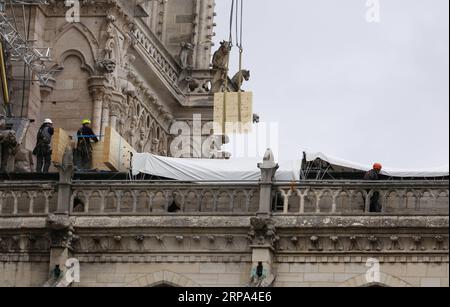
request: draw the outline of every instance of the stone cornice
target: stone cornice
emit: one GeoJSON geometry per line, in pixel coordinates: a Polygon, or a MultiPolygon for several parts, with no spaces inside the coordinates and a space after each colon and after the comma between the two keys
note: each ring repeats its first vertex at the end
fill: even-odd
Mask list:
{"type": "MultiPolygon", "coordinates": [[[[419,232],[427,229],[431,232],[448,229],[449,225],[449,217],[439,216],[297,216],[293,217],[287,216],[273,216],[276,228],[281,232],[286,232],[297,229],[315,229],[332,230],[341,229],[349,232],[353,230],[363,233],[365,229],[392,230],[407,229],[412,232],[419,232]]],[[[254,216],[234,215],[223,215],[211,214],[201,216],[197,213],[191,215],[173,216],[72,216],[71,221],[75,228],[84,229],[93,229],[100,228],[104,229],[149,228],[196,228],[203,229],[207,228],[224,229],[234,228],[241,229],[250,229],[250,219],[254,216]]],[[[22,217],[0,218],[0,230],[34,229],[45,228],[45,216],[40,217],[22,217]]]]}

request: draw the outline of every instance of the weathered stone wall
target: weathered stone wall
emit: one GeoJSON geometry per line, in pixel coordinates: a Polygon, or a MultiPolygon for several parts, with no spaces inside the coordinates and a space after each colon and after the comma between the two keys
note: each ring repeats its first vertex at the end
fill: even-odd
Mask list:
{"type": "MultiPolygon", "coordinates": [[[[80,287],[149,287],[163,284],[175,286],[225,287],[248,286],[252,264],[248,262],[216,263],[172,263],[104,263],[100,261],[95,263],[81,262],[81,283],[74,285],[80,287]]],[[[303,263],[276,263],[275,268],[277,277],[274,287],[355,287],[368,286],[365,276],[367,269],[365,261],[357,262],[355,258],[348,262],[326,263],[307,262],[303,263]]],[[[413,259],[409,259],[403,263],[381,263],[381,274],[380,285],[395,287],[449,287],[449,268],[448,259],[444,262],[408,262],[413,259]]],[[[41,287],[48,279],[48,263],[42,262],[0,262],[0,287],[41,287]]],[[[363,256],[360,260],[366,260],[363,256]]]]}
{"type": "Polygon", "coordinates": [[[43,262],[34,262],[20,261],[13,262],[0,260],[0,287],[39,287],[43,286],[48,279],[49,273],[49,263],[43,262]]]}
{"type": "MultiPolygon", "coordinates": [[[[366,279],[366,274],[368,270],[366,263],[367,257],[358,257],[358,259],[348,257],[348,262],[314,263],[309,262],[301,263],[278,263],[276,270],[278,273],[276,286],[283,287],[356,287],[369,286],[370,284],[366,279]]],[[[396,262],[380,264],[381,274],[379,284],[384,286],[395,287],[449,287],[448,259],[443,262],[431,262],[427,263],[421,262],[408,262],[412,260],[411,258],[396,262]]]]}
{"type": "Polygon", "coordinates": [[[84,287],[96,287],[100,286],[113,287],[150,287],[163,284],[167,285],[176,286],[212,287],[219,286],[224,287],[247,286],[249,277],[248,274],[251,268],[251,263],[166,263],[144,264],[131,263],[127,264],[120,263],[114,264],[82,264],[81,276],[83,281],[75,286],[84,287]]]}
{"type": "MultiPolygon", "coordinates": [[[[265,251],[272,254],[267,260],[267,267],[274,276],[272,285],[276,287],[306,287],[325,286],[334,287],[389,286],[394,287],[415,286],[419,287],[432,286],[445,287],[449,285],[448,238],[448,217],[385,217],[381,216],[299,217],[276,216],[268,220],[247,216],[204,216],[78,217],[74,216],[67,220],[73,229],[74,236],[63,233],[62,241],[71,246],[70,257],[80,260],[81,270],[81,281],[73,286],[154,286],[162,284],[176,286],[250,286],[254,266],[264,257],[265,251]],[[380,280],[376,283],[370,283],[366,278],[368,259],[377,259],[380,264],[380,280]],[[259,225],[269,225],[270,232],[260,232],[259,225]]],[[[53,242],[60,242],[54,233],[45,231],[46,225],[44,217],[29,218],[2,218],[0,225],[0,273],[2,285],[44,285],[50,273],[49,251],[53,248],[47,242],[51,237],[53,242]]]]}

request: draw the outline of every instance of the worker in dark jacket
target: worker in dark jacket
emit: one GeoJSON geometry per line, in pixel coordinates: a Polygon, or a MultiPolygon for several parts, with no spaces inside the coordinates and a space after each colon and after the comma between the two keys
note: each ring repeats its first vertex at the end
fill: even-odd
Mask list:
{"type": "Polygon", "coordinates": [[[54,133],[53,123],[51,119],[45,119],[43,124],[38,131],[37,140],[36,146],[33,153],[37,158],[37,164],[36,173],[48,173],[51,165],[52,148],[51,147],[52,137],[54,133]]]}
{"type": "MultiPolygon", "coordinates": [[[[364,180],[369,181],[376,181],[380,180],[380,174],[383,168],[381,164],[379,163],[375,163],[372,170],[368,171],[365,175],[364,180]]],[[[370,212],[378,213],[382,212],[382,207],[379,201],[380,196],[379,192],[375,191],[372,196],[371,198],[370,207],[370,212]]]]}
{"type": "Polygon", "coordinates": [[[382,165],[379,163],[375,163],[372,170],[368,171],[366,174],[364,178],[364,180],[369,181],[373,181],[380,180],[380,174],[382,169],[382,165]]]}
{"type": "Polygon", "coordinates": [[[93,150],[91,141],[98,143],[99,141],[98,137],[94,133],[91,127],[91,121],[87,119],[82,121],[82,127],[77,131],[78,142],[77,146],[79,158],[79,167],[82,169],[87,170],[92,168],[92,152],[93,150]]]}

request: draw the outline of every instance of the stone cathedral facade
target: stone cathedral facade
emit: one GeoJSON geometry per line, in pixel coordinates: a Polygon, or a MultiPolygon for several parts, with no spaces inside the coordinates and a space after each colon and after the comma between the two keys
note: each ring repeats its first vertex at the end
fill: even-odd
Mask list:
{"type": "MultiPolygon", "coordinates": [[[[34,78],[23,74],[22,63],[13,63],[12,115],[36,120],[30,127],[25,143],[25,148],[32,151],[37,131],[44,118],[52,118],[56,127],[63,128],[72,134],[78,130],[82,119],[92,119],[94,133],[102,134],[107,126],[111,126],[122,135],[125,140],[139,152],[150,152],[162,155],[170,155],[171,126],[174,121],[184,121],[191,125],[193,113],[201,115],[203,121],[211,121],[213,102],[210,92],[211,72],[210,68],[214,31],[214,0],[191,0],[149,1],[112,0],[80,1],[80,20],[67,18],[69,10],[64,1],[54,0],[49,5],[31,6],[24,11],[29,24],[29,39],[36,42],[36,47],[50,47],[52,54],[51,70],[55,72],[49,83],[22,81],[34,78]]],[[[15,13],[18,20],[22,20],[22,11],[17,9],[15,13]]]]}
{"type": "MultiPolygon", "coordinates": [[[[147,287],[161,286],[190,287],[218,286],[227,287],[316,287],[373,287],[449,286],[448,228],[449,224],[449,180],[369,182],[355,180],[333,181],[309,181],[287,184],[273,180],[278,166],[269,150],[259,165],[261,180],[257,182],[189,183],[75,179],[72,152],[67,150],[58,173],[43,180],[5,177],[0,183],[0,286],[147,287]],[[370,200],[374,192],[380,193],[383,213],[370,213],[370,200]],[[79,268],[79,280],[65,278],[79,268]]],[[[56,127],[62,127],[71,133],[76,132],[83,118],[92,118],[95,133],[102,133],[107,126],[115,128],[136,150],[170,156],[171,126],[176,120],[191,124],[193,114],[201,114],[203,122],[213,120],[213,107],[211,58],[214,32],[214,0],[80,0],[81,18],[78,22],[68,22],[64,0],[49,0],[49,5],[31,6],[25,11],[30,21],[29,38],[38,45],[52,47],[54,76],[47,84],[29,80],[20,63],[13,63],[12,111],[14,115],[36,120],[30,127],[24,142],[25,149],[32,150],[38,126],[44,118],[52,118],[56,127]]]]}

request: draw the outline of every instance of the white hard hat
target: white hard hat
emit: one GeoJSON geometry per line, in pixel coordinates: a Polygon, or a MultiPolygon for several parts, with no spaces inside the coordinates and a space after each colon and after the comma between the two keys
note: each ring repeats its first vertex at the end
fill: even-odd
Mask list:
{"type": "Polygon", "coordinates": [[[45,119],[44,122],[44,124],[53,124],[52,120],[50,119],[45,119]]]}

